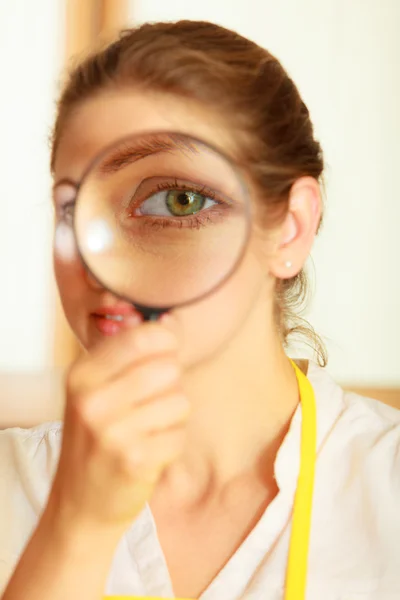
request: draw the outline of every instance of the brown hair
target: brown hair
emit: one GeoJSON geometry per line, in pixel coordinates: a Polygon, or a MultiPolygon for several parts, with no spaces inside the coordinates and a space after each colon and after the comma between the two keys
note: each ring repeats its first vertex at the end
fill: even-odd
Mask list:
{"type": "MultiPolygon", "coordinates": [[[[114,43],[86,58],[70,73],[58,103],[58,114],[53,132],[51,165],[53,169],[58,144],[68,115],[82,101],[105,89],[133,85],[146,89],[170,93],[195,100],[221,113],[232,125],[239,138],[243,136],[241,147],[244,163],[257,189],[261,191],[266,212],[281,219],[287,212],[289,193],[294,182],[301,176],[312,176],[319,181],[323,172],[323,158],[321,148],[315,138],[309,112],[293,82],[276,58],[258,45],[234,32],[208,22],[180,21],[175,23],[153,23],[124,31],[114,43]]],[[[303,270],[295,278],[276,282],[276,320],[282,339],[286,345],[290,334],[301,334],[316,351],[320,364],[326,364],[326,354],[323,344],[312,328],[298,313],[307,295],[307,279],[303,270]]]]}

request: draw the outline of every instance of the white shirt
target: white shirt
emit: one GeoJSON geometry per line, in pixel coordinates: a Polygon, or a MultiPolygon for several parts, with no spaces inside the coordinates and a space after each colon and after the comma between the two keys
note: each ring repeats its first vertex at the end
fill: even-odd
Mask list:
{"type": "MultiPolygon", "coordinates": [[[[308,571],[307,600],[400,600],[400,411],[378,402],[345,392],[333,382],[324,370],[310,362],[308,375],[315,392],[317,408],[318,448],[308,571]]],[[[275,463],[275,475],[280,491],[242,545],[201,596],[201,600],[282,600],[290,534],[291,513],[299,465],[299,448],[301,428],[301,405],[293,416],[290,428],[278,452],[275,463]]],[[[0,594],[9,578],[45,504],[51,481],[57,465],[63,425],[56,421],[27,430],[13,428],[0,432],[0,594]]],[[[156,526],[147,505],[118,544],[108,578],[106,594],[169,597],[174,596],[164,556],[158,540],[156,526]]]]}

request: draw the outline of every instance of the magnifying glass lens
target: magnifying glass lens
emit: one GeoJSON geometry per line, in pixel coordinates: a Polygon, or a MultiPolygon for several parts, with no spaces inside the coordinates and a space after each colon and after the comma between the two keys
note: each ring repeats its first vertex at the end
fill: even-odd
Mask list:
{"type": "Polygon", "coordinates": [[[105,287],[117,295],[139,306],[160,310],[187,304],[207,295],[229,277],[242,258],[248,238],[250,226],[249,202],[243,182],[232,162],[203,142],[181,134],[161,132],[126,138],[110,147],[98,156],[87,171],[80,185],[76,203],[74,222],[76,239],[82,259],[93,276],[105,287]]]}

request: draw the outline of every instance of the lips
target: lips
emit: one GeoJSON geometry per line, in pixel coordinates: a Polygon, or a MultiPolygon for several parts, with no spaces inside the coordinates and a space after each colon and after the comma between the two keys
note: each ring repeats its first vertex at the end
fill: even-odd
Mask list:
{"type": "Polygon", "coordinates": [[[111,306],[104,306],[97,309],[92,313],[91,317],[98,331],[102,334],[108,336],[117,334],[121,329],[140,324],[143,320],[142,316],[133,306],[126,304],[118,304],[111,306]]]}
{"type": "Polygon", "coordinates": [[[123,321],[125,317],[121,315],[110,315],[106,314],[105,316],[104,314],[104,318],[108,320],[112,320],[114,321],[121,322],[123,321]]]}

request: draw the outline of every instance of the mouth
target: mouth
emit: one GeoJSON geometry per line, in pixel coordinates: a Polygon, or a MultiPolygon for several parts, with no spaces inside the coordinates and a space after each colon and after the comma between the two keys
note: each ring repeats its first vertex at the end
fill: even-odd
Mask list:
{"type": "Polygon", "coordinates": [[[131,306],[127,305],[127,306],[104,307],[91,314],[91,318],[97,330],[103,335],[108,336],[117,334],[121,330],[129,327],[136,326],[143,322],[143,318],[141,314],[131,306]]]}
{"type": "Polygon", "coordinates": [[[124,320],[124,316],[122,315],[111,315],[105,314],[107,315],[94,315],[101,317],[105,319],[114,321],[121,322],[124,320]]]}

